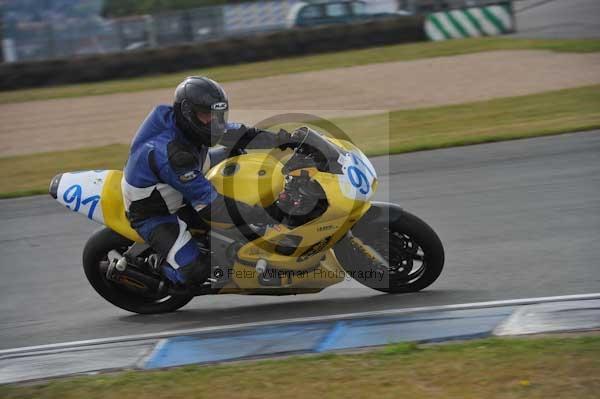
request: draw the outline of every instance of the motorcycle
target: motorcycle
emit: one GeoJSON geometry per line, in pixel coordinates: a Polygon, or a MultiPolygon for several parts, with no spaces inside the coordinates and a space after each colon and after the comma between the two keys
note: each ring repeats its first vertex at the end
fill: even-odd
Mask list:
{"type": "MultiPolygon", "coordinates": [[[[198,295],[237,294],[282,295],[314,293],[351,278],[366,286],[387,293],[416,292],[429,286],[438,278],[444,266],[444,249],[439,237],[427,223],[394,204],[372,201],[378,182],[376,171],[367,157],[350,141],[326,136],[308,127],[302,127],[295,133],[305,138],[294,150],[242,151],[222,157],[205,175],[219,193],[251,205],[262,205],[267,211],[276,209],[283,217],[275,224],[236,226],[207,221],[191,229],[211,271],[208,281],[186,288],[173,285],[164,277],[161,266],[164,262],[131,227],[126,215],[121,190],[122,170],[99,170],[61,173],[52,179],[49,191],[51,196],[69,209],[105,226],[89,238],[83,252],[83,268],[89,283],[107,301],[130,312],[148,314],[176,311],[198,295]]],[[[211,160],[218,157],[219,149],[211,150],[211,160]]]]}

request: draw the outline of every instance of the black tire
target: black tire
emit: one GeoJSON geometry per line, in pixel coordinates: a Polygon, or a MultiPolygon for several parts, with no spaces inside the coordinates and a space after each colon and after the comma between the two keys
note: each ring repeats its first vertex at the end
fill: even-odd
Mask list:
{"type": "Polygon", "coordinates": [[[335,248],[335,254],[344,269],[356,280],[368,287],[387,293],[402,293],[417,292],[431,285],[441,274],[444,264],[444,251],[443,246],[438,236],[430,226],[418,217],[397,207],[388,206],[384,211],[376,210],[377,216],[367,214],[365,220],[360,220],[353,228],[350,234],[338,243],[335,248]],[[388,262],[390,267],[382,267],[381,263],[369,256],[354,242],[352,237],[358,238],[362,242],[371,247],[388,262]],[[377,273],[381,273],[381,280],[377,273]],[[415,269],[415,260],[418,265],[415,269]],[[376,271],[370,274],[369,270],[376,271]]]}
{"type": "Polygon", "coordinates": [[[86,243],[83,253],[83,266],[86,277],[94,289],[107,301],[120,308],[134,313],[145,314],[152,314],[172,312],[184,306],[194,298],[190,295],[172,295],[161,298],[155,298],[147,297],[131,291],[107,279],[100,269],[100,262],[107,260],[107,253],[113,249],[123,253],[133,242],[108,228],[104,228],[93,234],[86,243]]]}

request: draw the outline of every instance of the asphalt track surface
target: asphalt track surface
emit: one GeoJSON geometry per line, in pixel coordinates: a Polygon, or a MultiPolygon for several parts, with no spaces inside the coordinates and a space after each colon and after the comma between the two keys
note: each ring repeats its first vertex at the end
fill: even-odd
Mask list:
{"type": "Polygon", "coordinates": [[[239,296],[234,295],[197,298],[179,312],[166,315],[139,316],[115,308],[96,294],[86,281],[80,262],[82,249],[87,237],[100,226],[79,215],[70,213],[48,196],[0,201],[0,349],[189,328],[330,314],[532,297],[600,292],[600,234],[600,131],[431,151],[377,158],[373,161],[380,172],[381,184],[377,199],[395,202],[429,222],[438,232],[446,248],[446,268],[439,280],[424,292],[402,295],[385,295],[348,281],[317,294],[282,297],[239,296]]]}
{"type": "Polygon", "coordinates": [[[516,12],[517,32],[516,36],[530,38],[557,38],[564,39],[587,38],[600,38],[600,1],[596,0],[520,0],[514,2],[514,8],[516,12]]]}

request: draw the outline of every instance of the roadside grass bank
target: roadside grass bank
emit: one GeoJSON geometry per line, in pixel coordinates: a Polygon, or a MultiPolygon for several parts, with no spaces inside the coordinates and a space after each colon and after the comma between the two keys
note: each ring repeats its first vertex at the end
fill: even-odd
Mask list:
{"type": "Polygon", "coordinates": [[[378,63],[467,54],[488,51],[529,49],[579,53],[600,51],[600,39],[569,40],[517,39],[496,37],[494,38],[476,38],[436,42],[395,45],[301,57],[296,57],[253,63],[185,71],[148,77],[55,87],[0,92],[0,104],[59,98],[64,98],[148,90],[153,89],[175,87],[181,80],[182,76],[195,75],[205,75],[222,82],[266,77],[286,74],[355,66],[378,63]]]}
{"type": "Polygon", "coordinates": [[[47,193],[51,179],[55,175],[62,172],[70,171],[104,169],[122,169],[127,158],[128,146],[123,144],[113,144],[108,146],[85,148],[74,150],[41,153],[19,156],[0,158],[0,198],[10,198],[47,193]]]}
{"type": "Polygon", "coordinates": [[[501,98],[485,101],[448,106],[396,111],[386,114],[338,120],[339,126],[369,155],[383,155],[510,140],[596,129],[600,127],[600,84],[572,89],[568,89],[524,96],[501,98]]]}
{"type": "MultiPolygon", "coordinates": [[[[355,143],[369,155],[390,154],[524,138],[600,128],[600,85],[583,87],[525,96],[504,98],[487,101],[440,107],[397,111],[389,113],[334,120],[351,138],[355,143]]],[[[7,198],[46,193],[51,178],[59,172],[94,169],[122,169],[127,156],[128,146],[122,143],[107,146],[0,158],[0,198],[7,198]]]]}
{"type": "Polygon", "coordinates": [[[355,354],[330,354],[207,366],[188,366],[169,370],[141,372],[130,371],[95,376],[75,377],[39,383],[0,386],[0,397],[8,399],[25,398],[49,399],[54,398],[118,399],[149,397],[156,399],[167,398],[281,398],[282,392],[286,398],[326,397],[395,398],[400,396],[414,399],[427,398],[596,398],[600,388],[600,336],[594,335],[575,337],[496,338],[438,345],[393,344],[381,349],[355,354]]]}

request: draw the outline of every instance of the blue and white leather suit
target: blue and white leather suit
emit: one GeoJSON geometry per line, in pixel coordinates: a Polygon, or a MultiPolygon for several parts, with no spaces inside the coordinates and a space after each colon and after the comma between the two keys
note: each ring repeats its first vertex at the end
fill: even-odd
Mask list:
{"type": "MultiPolygon", "coordinates": [[[[216,199],[218,195],[211,183],[203,175],[211,166],[207,147],[197,147],[190,142],[176,124],[175,112],[171,106],[162,105],[155,108],[147,117],[140,127],[132,142],[129,157],[125,167],[122,183],[122,191],[128,217],[133,228],[160,254],[164,257],[171,268],[163,268],[169,279],[175,282],[185,282],[180,269],[196,263],[201,255],[200,251],[188,230],[186,223],[175,214],[179,209],[186,205],[191,205],[195,210],[200,211],[216,199]]],[[[239,124],[228,124],[225,137],[230,131],[237,132],[250,130],[239,124]]]]}
{"type": "MultiPolygon", "coordinates": [[[[233,223],[238,224],[227,212],[225,202],[230,200],[217,193],[211,183],[203,175],[210,167],[210,156],[207,146],[197,146],[188,140],[176,123],[175,112],[171,106],[162,105],[155,108],[141,125],[133,140],[121,184],[126,211],[132,226],[149,245],[165,258],[170,267],[162,267],[170,281],[183,283],[185,279],[180,270],[197,262],[202,254],[188,230],[188,226],[176,213],[184,206],[191,206],[198,212],[210,205],[210,218],[223,217],[233,223]]],[[[288,139],[290,135],[274,134],[235,123],[228,123],[221,143],[230,148],[273,148],[279,146],[288,139]]],[[[245,204],[237,204],[238,209],[247,211],[253,208],[245,204]]]]}

